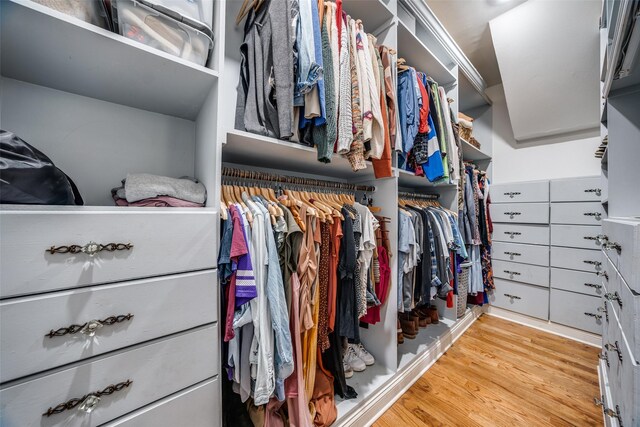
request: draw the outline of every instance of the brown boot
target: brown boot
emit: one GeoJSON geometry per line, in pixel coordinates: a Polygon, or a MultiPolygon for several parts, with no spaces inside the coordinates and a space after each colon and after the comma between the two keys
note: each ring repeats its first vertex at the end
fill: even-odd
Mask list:
{"type": "Polygon", "coordinates": [[[413,312],[418,318],[419,327],[422,328],[426,328],[427,326],[427,319],[431,320],[429,316],[424,314],[421,310],[417,309],[416,308],[413,312]]]}
{"type": "Polygon", "coordinates": [[[410,319],[414,322],[415,326],[415,328],[416,334],[419,330],[420,324],[419,320],[419,316],[417,314],[410,312],[409,315],[410,319]]]}
{"type": "Polygon", "coordinates": [[[401,327],[404,338],[411,339],[415,339],[417,334],[417,330],[415,325],[415,321],[406,314],[404,313],[400,313],[399,316],[401,327]]]}
{"type": "Polygon", "coordinates": [[[397,321],[397,343],[400,344],[404,343],[404,335],[401,326],[399,318],[397,321]]]}
{"type": "Polygon", "coordinates": [[[429,312],[432,324],[438,324],[439,322],[439,317],[438,310],[437,306],[433,305],[429,307],[429,312]]]}

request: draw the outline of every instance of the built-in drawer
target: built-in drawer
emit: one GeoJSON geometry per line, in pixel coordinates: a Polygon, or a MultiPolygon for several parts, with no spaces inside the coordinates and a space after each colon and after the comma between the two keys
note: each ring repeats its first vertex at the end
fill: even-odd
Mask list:
{"type": "Polygon", "coordinates": [[[497,260],[493,260],[492,264],[495,277],[520,282],[547,287],[549,286],[549,268],[545,267],[519,263],[497,260]]]}
{"type": "Polygon", "coordinates": [[[95,359],[43,374],[21,382],[8,384],[0,389],[0,425],[25,427],[76,426],[98,426],[218,374],[219,355],[217,325],[199,328],[173,336],[111,353],[95,359]],[[93,405],[93,395],[104,393],[97,404],[93,405]]]}
{"type": "Polygon", "coordinates": [[[598,237],[601,235],[601,226],[595,226],[561,225],[555,224],[551,224],[551,245],[556,246],[573,247],[587,249],[595,249],[599,250],[601,247],[600,241],[598,237]]]}
{"type": "Polygon", "coordinates": [[[549,266],[549,248],[545,246],[524,244],[520,244],[501,242],[493,242],[492,249],[492,258],[498,260],[512,261],[543,266],[549,266]]]}
{"type": "Polygon", "coordinates": [[[615,311],[610,310],[609,316],[613,319],[605,325],[605,335],[603,335],[603,347],[602,351],[608,362],[608,378],[610,379],[612,399],[612,411],[620,416],[620,424],[624,426],[640,426],[640,367],[631,353],[623,334],[615,311]]]}
{"type": "Polygon", "coordinates": [[[586,177],[574,178],[551,180],[550,185],[550,202],[557,202],[600,201],[602,191],[601,187],[600,176],[586,177]]]}
{"type": "Polygon", "coordinates": [[[217,427],[221,425],[221,400],[219,378],[215,377],[193,386],[183,391],[177,393],[106,424],[100,427],[172,427],[184,425],[190,427],[217,427]]]}
{"type": "Polygon", "coordinates": [[[598,308],[602,306],[602,301],[600,297],[587,295],[556,289],[551,289],[550,294],[550,321],[594,333],[600,334],[602,330],[602,322],[603,315],[599,312],[598,308]]]}
{"type": "Polygon", "coordinates": [[[555,267],[571,269],[596,273],[603,270],[603,263],[602,252],[597,250],[583,249],[569,248],[552,246],[550,252],[550,263],[551,267],[555,267]]]}
{"type": "Polygon", "coordinates": [[[553,288],[565,290],[598,297],[604,295],[604,288],[601,282],[601,278],[596,273],[565,269],[552,267],[550,270],[550,286],[553,288]]]}
{"type": "Polygon", "coordinates": [[[549,289],[495,278],[495,290],[489,295],[490,303],[494,306],[510,310],[530,316],[542,319],[548,319],[549,297],[549,289]]]}
{"type": "Polygon", "coordinates": [[[615,406],[611,394],[611,385],[608,377],[606,363],[604,360],[600,360],[598,364],[598,371],[600,390],[600,396],[594,398],[599,401],[603,410],[604,427],[620,427],[617,419],[607,415],[607,409],[615,406]]]}
{"type": "Polygon", "coordinates": [[[498,204],[491,203],[490,207],[491,217],[493,222],[502,223],[520,223],[543,224],[547,224],[549,221],[549,205],[546,203],[520,203],[498,204]]]}
{"type": "Polygon", "coordinates": [[[493,228],[492,239],[494,242],[498,241],[516,243],[521,243],[541,245],[549,245],[549,226],[545,225],[510,224],[494,223],[493,228]]]}
{"type": "Polygon", "coordinates": [[[495,184],[491,186],[491,195],[492,203],[534,202],[549,202],[549,181],[537,181],[535,182],[507,183],[505,184],[495,184]]]}
{"type": "Polygon", "coordinates": [[[2,238],[0,249],[0,297],[16,296],[161,275],[215,268],[217,252],[217,214],[207,208],[162,208],[44,207],[3,207],[0,211],[0,234],[2,238]]]}
{"type": "Polygon", "coordinates": [[[550,221],[553,224],[595,225],[601,225],[602,220],[607,217],[600,202],[582,202],[580,203],[552,203],[550,221]]]}
{"type": "Polygon", "coordinates": [[[217,317],[217,270],[207,270],[202,272],[189,273],[121,283],[5,300],[0,303],[0,383],[128,346],[216,321],[217,317]]]}
{"type": "Polygon", "coordinates": [[[640,293],[640,219],[630,218],[617,218],[615,219],[608,219],[603,222],[603,235],[606,236],[605,248],[606,252],[619,272],[630,287],[635,292],[640,293]]]}

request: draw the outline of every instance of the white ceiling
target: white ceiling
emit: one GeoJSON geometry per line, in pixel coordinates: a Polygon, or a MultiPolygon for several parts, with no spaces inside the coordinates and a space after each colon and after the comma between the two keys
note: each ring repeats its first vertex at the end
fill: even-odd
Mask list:
{"type": "Polygon", "coordinates": [[[489,27],[489,21],[525,2],[527,0],[426,0],[428,5],[469,59],[480,73],[489,87],[498,84],[502,81],[495,54],[489,27]]]}

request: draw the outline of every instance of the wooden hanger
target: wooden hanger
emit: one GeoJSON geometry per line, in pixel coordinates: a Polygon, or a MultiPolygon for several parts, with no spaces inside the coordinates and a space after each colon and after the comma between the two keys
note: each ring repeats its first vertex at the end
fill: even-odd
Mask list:
{"type": "Polygon", "coordinates": [[[264,2],[264,0],[253,0],[251,3],[250,0],[243,0],[243,2],[236,18],[236,23],[235,21],[236,26],[246,17],[253,7],[254,12],[257,12],[264,2]]]}
{"type": "Polygon", "coordinates": [[[406,64],[406,60],[405,59],[401,57],[402,58],[398,58],[397,63],[397,68],[399,73],[409,70],[409,66],[406,64]]]}

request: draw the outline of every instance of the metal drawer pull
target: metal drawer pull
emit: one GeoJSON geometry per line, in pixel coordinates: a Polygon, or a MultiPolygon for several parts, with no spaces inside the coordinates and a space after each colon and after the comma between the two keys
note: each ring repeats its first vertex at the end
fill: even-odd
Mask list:
{"type": "Polygon", "coordinates": [[[611,250],[615,249],[619,254],[622,250],[622,249],[621,245],[615,242],[609,242],[607,241],[603,246],[605,250],[611,250]]]}
{"type": "Polygon", "coordinates": [[[95,336],[96,331],[104,326],[109,326],[126,321],[130,320],[135,316],[130,313],[126,315],[111,316],[101,320],[93,319],[81,325],[77,324],[73,324],[67,327],[63,327],[56,330],[52,329],[49,333],[45,334],[45,337],[51,338],[74,334],[80,332],[91,337],[95,336]]]}
{"type": "Polygon", "coordinates": [[[597,310],[599,312],[604,312],[606,321],[609,322],[608,310],[605,302],[605,305],[602,307],[598,307],[597,310]]]}
{"type": "Polygon", "coordinates": [[[608,273],[605,271],[599,271],[595,273],[597,274],[595,275],[603,277],[608,281],[609,279],[608,273]]]}
{"type": "Polygon", "coordinates": [[[522,214],[519,212],[504,212],[505,215],[513,216],[517,216],[522,214]]]}
{"type": "Polygon", "coordinates": [[[583,239],[588,240],[598,241],[600,240],[598,236],[592,237],[594,236],[584,236],[583,239]]]}
{"type": "Polygon", "coordinates": [[[590,287],[594,288],[598,290],[602,288],[602,285],[599,284],[585,283],[584,282],[584,286],[590,287]]]}
{"type": "Polygon", "coordinates": [[[102,396],[109,395],[129,387],[134,382],[128,378],[126,381],[110,385],[103,389],[103,390],[90,393],[80,398],[74,398],[50,408],[44,413],[41,415],[48,417],[78,407],[77,409],[90,414],[93,411],[100,401],[102,396]]]}
{"type": "Polygon", "coordinates": [[[509,235],[513,238],[513,236],[521,235],[523,233],[519,232],[504,232],[504,234],[509,235]]]}
{"type": "Polygon", "coordinates": [[[509,196],[510,198],[514,198],[514,196],[522,194],[519,192],[508,192],[504,193],[505,196],[509,196]]]}
{"type": "Polygon", "coordinates": [[[596,397],[594,397],[594,404],[597,406],[601,406],[603,409],[604,414],[608,416],[613,418],[617,418],[619,421],[619,426],[622,427],[622,422],[620,409],[618,404],[616,407],[615,413],[612,409],[605,407],[605,401],[604,396],[603,394],[600,398],[596,397]]]}
{"type": "Polygon", "coordinates": [[[601,194],[601,189],[599,188],[595,188],[591,189],[585,189],[584,192],[587,193],[594,193],[598,196],[602,195],[601,194]]]}
{"type": "Polygon", "coordinates": [[[518,300],[522,299],[521,297],[509,294],[504,293],[506,294],[503,295],[509,298],[518,300]]]}
{"type": "Polygon", "coordinates": [[[514,275],[521,275],[521,273],[507,270],[503,270],[504,272],[505,273],[506,273],[513,276],[514,275]]]}
{"type": "Polygon", "coordinates": [[[590,212],[582,214],[585,216],[593,216],[597,219],[595,220],[600,220],[602,215],[600,212],[590,212]]]}
{"type": "Polygon", "coordinates": [[[517,256],[521,256],[521,254],[516,252],[509,252],[507,251],[503,253],[506,255],[517,256]]]}
{"type": "Polygon", "coordinates": [[[598,314],[591,313],[589,312],[585,312],[584,315],[591,317],[593,317],[598,320],[602,319],[602,315],[598,314]]]}
{"type": "Polygon", "coordinates": [[[130,250],[133,248],[133,244],[129,243],[109,243],[105,245],[91,241],[83,246],[78,245],[60,246],[52,246],[45,251],[55,255],[56,253],[63,254],[69,253],[74,254],[84,253],[92,257],[103,251],[113,252],[117,251],[130,250]]]}
{"type": "Polygon", "coordinates": [[[608,236],[606,235],[600,234],[596,236],[596,240],[601,244],[605,244],[608,240],[608,236]]]}
{"type": "Polygon", "coordinates": [[[598,261],[584,260],[583,262],[587,264],[595,265],[596,267],[600,267],[602,264],[602,262],[598,261]]]}
{"type": "Polygon", "coordinates": [[[614,344],[608,343],[604,346],[607,351],[614,351],[617,353],[618,357],[619,360],[622,361],[622,352],[620,348],[619,349],[619,344],[616,340],[614,344]]]}
{"type": "Polygon", "coordinates": [[[605,360],[608,369],[610,367],[610,363],[608,358],[608,354],[606,353],[600,353],[599,352],[598,357],[601,360],[605,360]]]}
{"type": "Polygon", "coordinates": [[[606,293],[604,296],[607,300],[612,301],[617,301],[617,302],[621,308],[622,306],[622,301],[620,296],[616,290],[614,293],[606,293]]]}
{"type": "Polygon", "coordinates": [[[597,406],[603,406],[604,404],[604,396],[603,394],[600,398],[596,397],[594,397],[594,404],[597,406]]]}

